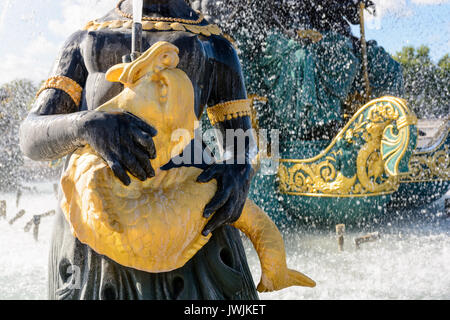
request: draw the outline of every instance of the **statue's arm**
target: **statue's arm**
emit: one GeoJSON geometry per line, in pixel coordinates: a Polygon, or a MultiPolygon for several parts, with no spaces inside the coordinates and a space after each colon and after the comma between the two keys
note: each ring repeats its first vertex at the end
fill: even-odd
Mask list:
{"type": "MultiPolygon", "coordinates": [[[[36,160],[51,160],[59,158],[73,151],[84,143],[78,135],[76,125],[85,113],[78,110],[79,107],[71,96],[66,91],[58,89],[45,89],[39,95],[34,103],[31,111],[21,126],[20,133],[20,145],[23,152],[27,157],[36,160]]],[[[83,40],[83,32],[77,32],[68,39],[59,53],[50,76],[63,76],[74,81],[83,89],[86,81],[87,73],[84,65],[80,49],[80,44],[83,40]]],[[[62,80],[60,84],[69,88],[69,83],[62,80]]]]}
{"type": "MultiPolygon", "coordinates": [[[[230,159],[223,163],[212,165],[199,176],[198,182],[207,182],[215,178],[218,183],[218,191],[206,208],[203,215],[207,218],[213,215],[202,233],[206,235],[223,225],[232,223],[239,219],[247,197],[253,172],[250,162],[250,150],[255,144],[252,135],[245,135],[252,128],[250,116],[244,114],[236,115],[227,119],[212,121],[213,125],[222,134],[224,147],[230,154],[230,159]],[[233,137],[229,133],[238,135],[240,130],[242,139],[233,137]]],[[[232,45],[226,40],[221,38],[217,38],[213,43],[215,55],[213,85],[208,104],[208,113],[225,103],[229,103],[236,108],[243,109],[247,95],[240,63],[236,52],[232,45]]]]}
{"type": "Polygon", "coordinates": [[[80,31],[71,36],[62,49],[57,59],[51,75],[62,77],[62,84],[57,89],[49,88],[42,91],[35,102],[32,110],[21,126],[20,135],[20,143],[23,153],[28,157],[34,160],[51,160],[60,158],[74,151],[78,148],[88,144],[101,156],[119,179],[126,185],[131,184],[130,174],[143,181],[154,176],[155,172],[150,163],[149,159],[155,159],[156,153],[153,138],[157,133],[155,129],[140,119],[129,113],[110,113],[91,110],[79,111],[80,101],[73,98],[73,91],[83,91],[86,83],[88,72],[84,64],[82,49],[85,32],[80,31]]]}

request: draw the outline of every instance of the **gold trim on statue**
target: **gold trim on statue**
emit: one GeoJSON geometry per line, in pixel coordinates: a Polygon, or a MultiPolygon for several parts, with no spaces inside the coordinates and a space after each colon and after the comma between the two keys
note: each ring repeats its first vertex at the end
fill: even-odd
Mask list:
{"type": "Polygon", "coordinates": [[[73,100],[77,107],[80,105],[82,94],[83,88],[75,81],[67,77],[63,76],[55,76],[48,79],[43,85],[36,95],[36,99],[45,89],[58,89],[63,91],[67,93],[73,100]]]}
{"type": "MultiPolygon", "coordinates": [[[[181,31],[188,32],[196,34],[201,34],[205,36],[218,35],[222,35],[222,30],[218,26],[214,24],[210,24],[202,26],[182,23],[178,22],[174,22],[154,21],[155,22],[147,21],[143,21],[142,26],[144,31],[181,31]]],[[[91,21],[87,23],[83,30],[92,31],[107,29],[131,29],[133,22],[124,20],[114,20],[103,22],[91,21]]]]}
{"type": "Polygon", "coordinates": [[[242,100],[238,100],[225,102],[214,106],[207,109],[207,113],[209,118],[212,125],[214,125],[219,122],[222,122],[226,120],[230,120],[235,118],[247,116],[251,117],[252,113],[251,107],[252,99],[244,99],[242,100]]]}

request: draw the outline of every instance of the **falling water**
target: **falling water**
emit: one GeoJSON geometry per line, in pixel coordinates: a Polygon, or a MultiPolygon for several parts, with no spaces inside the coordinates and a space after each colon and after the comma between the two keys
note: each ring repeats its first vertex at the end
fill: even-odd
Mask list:
{"type": "MultiPolygon", "coordinates": [[[[386,299],[450,299],[450,219],[445,214],[442,200],[425,209],[419,210],[413,218],[406,214],[393,221],[381,224],[372,224],[356,231],[347,231],[344,240],[344,252],[339,252],[335,231],[326,229],[318,230],[301,228],[283,233],[288,257],[288,266],[307,274],[317,282],[317,288],[292,287],[277,292],[260,294],[261,299],[293,300],[386,299]],[[379,232],[382,238],[375,242],[362,244],[357,250],[353,239],[370,232],[379,232]]],[[[0,200],[7,200],[7,219],[0,218],[0,284],[0,299],[47,299],[47,260],[54,217],[43,218],[40,225],[38,242],[34,239],[32,230],[24,233],[24,226],[36,214],[40,214],[56,208],[57,204],[52,182],[32,184],[34,191],[24,192],[16,208],[16,193],[0,193],[0,200]],[[27,213],[11,225],[7,223],[23,208],[27,213]]],[[[243,237],[249,263],[256,285],[261,273],[256,253],[249,241],[243,237]]]]}
{"type": "Polygon", "coordinates": [[[27,192],[20,198],[19,205],[16,207],[17,193],[0,193],[0,200],[6,200],[7,204],[7,215],[6,219],[0,218],[0,267],[2,271],[0,273],[0,300],[16,299],[46,299],[47,268],[47,264],[53,217],[43,219],[40,225],[38,241],[33,238],[33,229],[26,233],[24,230],[26,223],[32,219],[34,215],[42,214],[57,207],[57,202],[53,190],[53,183],[36,184],[37,191],[27,192]],[[9,223],[16,215],[21,210],[25,210],[26,214],[22,218],[18,219],[11,225],[9,223]]]}
{"type": "MultiPolygon", "coordinates": [[[[399,212],[392,221],[379,223],[375,222],[368,223],[358,230],[347,230],[344,236],[344,251],[339,251],[334,227],[324,228],[299,227],[283,233],[285,241],[289,267],[305,273],[317,282],[316,288],[291,287],[277,292],[260,294],[261,299],[290,299],[294,300],[331,299],[450,299],[450,219],[445,211],[443,199],[427,207],[418,209],[414,212],[399,212]],[[382,238],[374,242],[362,244],[358,250],[353,240],[371,232],[378,232],[382,238]]],[[[6,200],[7,206],[6,219],[0,218],[0,300],[17,299],[47,299],[48,256],[54,217],[44,217],[40,223],[37,242],[33,234],[34,226],[26,233],[24,229],[34,216],[53,210],[58,206],[53,187],[55,181],[32,183],[17,202],[17,193],[0,192],[0,200],[6,200]],[[25,210],[25,215],[9,223],[21,210],[25,210]]],[[[58,27],[51,31],[52,37],[61,36],[57,31],[81,27],[87,20],[86,11],[95,18],[115,4],[116,0],[103,0],[95,1],[79,0],[64,8],[64,21],[50,21],[50,25],[58,27]],[[74,21],[79,15],[80,21],[74,21]]],[[[41,59],[34,50],[22,50],[23,59],[12,59],[12,55],[1,57],[9,63],[17,63],[14,70],[26,70],[28,75],[39,66],[46,70],[50,69],[50,59],[41,59]]],[[[256,285],[259,281],[261,272],[256,252],[247,238],[243,237],[249,263],[256,285]]],[[[448,114],[448,105],[418,100],[415,110],[422,113],[432,107],[441,116],[448,114]]],[[[6,36],[7,9],[12,1],[7,0],[0,7],[0,31],[6,36]]],[[[42,31],[45,26],[33,12],[25,20],[29,24],[27,30],[42,31]]],[[[423,82],[430,80],[413,72],[411,76],[411,92],[422,91],[423,82]]],[[[379,7],[380,14],[396,1],[375,1],[383,6],[379,7]]],[[[26,45],[37,35],[32,32],[21,38],[26,45]]],[[[0,92],[0,102],[9,100],[6,89],[0,92]]],[[[25,83],[22,90],[28,94],[36,89],[25,83]]],[[[14,105],[26,110],[27,101],[18,101],[14,105]]],[[[448,91],[437,90],[442,98],[448,99],[448,91]]],[[[40,74],[33,82],[38,83],[44,79],[45,74],[40,74]]],[[[391,34],[394,30],[384,30],[384,34],[391,34]]],[[[42,55],[48,58],[49,53],[42,51],[42,55]]],[[[427,38],[418,33],[417,38],[427,38]]],[[[52,1],[44,1],[48,7],[52,1]]],[[[1,150],[0,161],[5,153],[1,150]]],[[[0,177],[0,181],[4,182],[5,178],[0,177]]],[[[57,38],[56,42],[64,40],[57,38]]],[[[445,197],[450,198],[450,193],[445,197]]]]}
{"type": "MultiPolygon", "coordinates": [[[[297,232],[284,234],[288,257],[288,265],[312,277],[317,283],[317,287],[312,289],[304,288],[290,288],[274,293],[261,294],[261,299],[318,299],[323,300],[352,299],[450,299],[450,265],[450,218],[441,216],[442,209],[432,208],[431,211],[424,210],[421,216],[409,219],[405,217],[402,221],[385,225],[367,226],[366,233],[362,230],[349,232],[344,237],[344,251],[340,253],[334,230],[310,231],[297,230],[297,232]],[[370,231],[378,231],[382,238],[376,242],[363,244],[357,249],[353,240],[370,231]]],[[[249,260],[256,282],[260,273],[255,251],[247,246],[249,260]]]]}

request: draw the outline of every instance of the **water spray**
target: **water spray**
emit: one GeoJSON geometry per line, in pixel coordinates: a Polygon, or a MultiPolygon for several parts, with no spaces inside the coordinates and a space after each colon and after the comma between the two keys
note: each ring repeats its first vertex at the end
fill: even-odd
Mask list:
{"type": "Polygon", "coordinates": [[[7,16],[7,12],[10,6],[11,0],[6,0],[3,6],[3,8],[0,14],[0,32],[2,32],[6,16],[7,16]]]}
{"type": "Polygon", "coordinates": [[[6,219],[6,211],[7,207],[6,200],[1,200],[0,203],[0,218],[6,219]]]}
{"type": "Polygon", "coordinates": [[[58,197],[59,191],[59,185],[56,183],[54,183],[53,186],[53,191],[56,197],[58,197]]]}

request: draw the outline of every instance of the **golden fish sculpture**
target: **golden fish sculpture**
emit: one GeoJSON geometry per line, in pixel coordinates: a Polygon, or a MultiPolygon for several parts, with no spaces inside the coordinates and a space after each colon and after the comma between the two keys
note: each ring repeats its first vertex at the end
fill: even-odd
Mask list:
{"type": "MultiPolygon", "coordinates": [[[[62,210],[71,227],[74,236],[100,254],[105,255],[122,265],[151,273],[166,272],[180,268],[192,258],[209,240],[211,236],[203,236],[201,232],[208,221],[203,215],[203,210],[217,190],[217,182],[201,183],[195,181],[202,171],[193,167],[176,168],[166,171],[156,169],[156,176],[143,182],[133,177],[130,186],[123,185],[104,161],[89,145],[73,153],[61,181],[63,193],[62,210]]],[[[108,81],[121,82],[125,89],[117,96],[97,109],[98,112],[126,111],[134,114],[156,128],[158,133],[154,140],[158,158],[151,161],[153,168],[159,168],[170,161],[173,156],[181,153],[194,136],[196,117],[194,111],[194,89],[189,77],[181,70],[176,68],[179,62],[178,48],[167,42],[158,42],[133,62],[114,66],[106,74],[108,81]],[[172,138],[172,133],[179,128],[188,132],[177,140],[172,138]]],[[[257,288],[261,292],[278,290],[294,285],[314,287],[315,282],[301,273],[287,268],[284,242],[276,226],[263,210],[248,200],[239,220],[232,225],[250,237],[260,259],[262,272],[261,280],[257,288]]]]}

